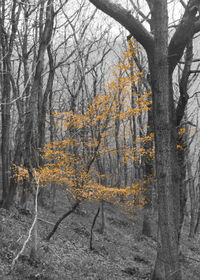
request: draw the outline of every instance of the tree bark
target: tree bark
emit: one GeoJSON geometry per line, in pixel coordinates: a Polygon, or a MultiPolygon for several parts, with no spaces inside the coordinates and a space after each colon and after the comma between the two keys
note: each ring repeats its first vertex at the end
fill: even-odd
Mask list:
{"type": "Polygon", "coordinates": [[[192,179],[192,174],[191,163],[188,159],[187,164],[187,168],[189,180],[189,187],[190,205],[190,225],[189,238],[194,238],[195,232],[196,212],[196,208],[195,206],[196,202],[195,197],[195,192],[194,179],[192,179]]]}
{"type": "Polygon", "coordinates": [[[0,50],[1,52],[0,57],[2,61],[1,72],[1,79],[0,79],[2,91],[1,107],[2,129],[1,149],[2,161],[2,182],[3,186],[2,201],[3,201],[2,206],[7,208],[7,199],[9,195],[10,171],[10,118],[11,118],[10,114],[11,106],[10,102],[11,96],[11,58],[13,51],[14,42],[17,30],[18,23],[21,10],[21,4],[18,4],[16,0],[13,1],[11,9],[11,16],[10,20],[11,24],[11,30],[7,31],[6,28],[7,23],[6,14],[6,1],[3,0],[0,6],[0,50]]]}
{"type": "Polygon", "coordinates": [[[42,76],[43,70],[44,56],[51,39],[53,27],[54,12],[53,9],[53,0],[48,0],[46,10],[46,19],[45,26],[40,39],[40,43],[38,53],[36,64],[36,68],[33,83],[31,90],[29,102],[27,109],[25,123],[25,146],[24,161],[25,167],[29,169],[33,166],[37,166],[39,163],[37,158],[37,149],[39,145],[38,140],[38,120],[41,120],[41,105],[42,83],[42,76]]]}
{"type": "MultiPolygon", "coordinates": [[[[50,45],[49,46],[48,44],[47,49],[49,60],[49,74],[47,83],[43,98],[39,116],[38,124],[39,142],[39,147],[40,149],[44,148],[45,142],[45,126],[47,107],[48,99],[49,95],[52,91],[53,84],[55,71],[55,68],[53,64],[53,58],[50,45]]],[[[42,163],[41,157],[40,156],[40,166],[42,163]]]]}
{"type": "Polygon", "coordinates": [[[156,265],[152,276],[152,280],[160,280],[170,278],[176,280],[181,279],[181,274],[178,253],[178,237],[179,217],[180,209],[179,205],[180,201],[179,196],[179,186],[180,182],[177,158],[177,153],[176,142],[177,144],[175,110],[173,100],[173,96],[169,74],[168,61],[168,22],[167,1],[154,0],[154,11],[152,15],[154,21],[155,33],[155,41],[154,58],[153,63],[150,59],[150,65],[152,77],[153,105],[153,112],[155,139],[156,167],[156,174],[158,193],[158,220],[160,236],[158,243],[156,265]]]}

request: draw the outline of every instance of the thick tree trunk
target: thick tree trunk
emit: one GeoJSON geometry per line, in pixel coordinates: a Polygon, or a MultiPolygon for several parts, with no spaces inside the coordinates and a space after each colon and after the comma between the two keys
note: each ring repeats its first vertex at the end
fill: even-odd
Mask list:
{"type": "Polygon", "coordinates": [[[19,97],[19,91],[16,86],[12,78],[11,80],[13,92],[13,96],[18,100],[16,102],[19,118],[18,116],[18,122],[16,131],[15,136],[15,144],[14,155],[12,160],[12,164],[10,168],[10,179],[8,193],[5,203],[5,208],[8,209],[10,208],[14,201],[18,184],[18,183],[15,176],[17,171],[15,166],[20,166],[22,157],[23,150],[22,149],[23,145],[22,145],[23,125],[23,108],[21,100],[17,99],[19,97]]]}
{"type": "Polygon", "coordinates": [[[11,58],[13,50],[14,42],[20,15],[21,9],[21,5],[18,6],[17,0],[12,0],[11,16],[10,21],[11,27],[11,31],[9,32],[6,31],[7,25],[6,12],[7,7],[6,0],[1,1],[0,8],[0,58],[2,62],[1,71],[1,75],[0,79],[2,91],[1,107],[2,127],[2,140],[1,144],[2,166],[2,175],[3,191],[2,195],[3,207],[6,207],[6,200],[9,195],[10,167],[10,117],[11,119],[10,112],[11,106],[10,102],[11,94],[11,58]]]}
{"type": "MultiPolygon", "coordinates": [[[[39,147],[40,149],[44,148],[45,142],[45,130],[46,114],[47,110],[48,98],[51,92],[52,92],[54,77],[55,69],[53,63],[53,58],[50,45],[47,48],[48,55],[49,59],[49,74],[47,83],[43,98],[42,103],[42,105],[39,114],[38,126],[39,142],[39,147]]],[[[42,164],[42,160],[40,156],[40,165],[42,164]]]]}
{"type": "MultiPolygon", "coordinates": [[[[145,199],[144,214],[143,224],[142,233],[143,234],[147,236],[152,236],[152,225],[151,227],[152,221],[152,217],[151,217],[153,201],[152,202],[153,196],[153,184],[155,184],[155,181],[153,177],[154,172],[153,163],[153,159],[148,155],[150,154],[146,154],[144,159],[144,178],[145,178],[147,182],[144,186],[146,190],[144,192],[145,199]]],[[[152,132],[153,134],[153,115],[152,108],[149,108],[148,114],[147,135],[148,137],[152,132]]],[[[153,150],[153,140],[146,143],[145,143],[144,147],[146,151],[151,150],[153,150]]],[[[157,203],[157,201],[154,202],[157,203]]]]}
{"type": "Polygon", "coordinates": [[[9,147],[10,137],[10,103],[9,105],[10,99],[11,90],[10,81],[10,57],[11,53],[9,51],[9,47],[7,43],[7,38],[5,32],[5,23],[4,23],[6,15],[5,14],[5,0],[0,5],[0,43],[1,75],[0,79],[1,85],[1,127],[2,125],[1,132],[1,147],[2,169],[2,181],[3,189],[2,196],[3,208],[8,194],[9,182],[9,155],[10,151],[9,147]]]}
{"type": "Polygon", "coordinates": [[[9,73],[6,64],[8,63],[4,63],[5,65],[4,70],[2,92],[2,103],[1,108],[2,114],[1,112],[2,122],[2,139],[1,146],[2,166],[2,174],[3,194],[2,192],[3,207],[5,207],[4,203],[5,203],[6,200],[8,195],[9,185],[9,178],[10,162],[9,158],[10,154],[10,150],[9,146],[10,140],[10,104],[9,106],[10,98],[10,84],[9,73]]]}
{"type": "Polygon", "coordinates": [[[155,134],[156,169],[156,173],[158,194],[158,220],[160,236],[158,240],[158,244],[156,264],[152,276],[152,280],[163,280],[165,279],[180,280],[181,276],[178,251],[178,240],[180,208],[179,205],[180,201],[179,196],[179,186],[180,182],[177,155],[176,139],[177,139],[175,112],[173,100],[173,94],[171,84],[171,80],[169,76],[168,61],[168,22],[167,1],[154,0],[154,12],[151,14],[154,20],[155,34],[155,48],[153,62],[150,58],[150,64],[152,79],[153,103],[154,128],[155,134]]]}
{"type": "MultiPolygon", "coordinates": [[[[43,85],[42,80],[42,76],[44,64],[44,56],[51,39],[53,27],[54,12],[53,7],[53,0],[48,0],[46,8],[46,20],[45,25],[43,30],[40,30],[42,34],[40,34],[40,43],[37,57],[37,61],[36,68],[30,95],[29,103],[27,107],[26,117],[25,122],[25,142],[24,163],[25,167],[30,170],[34,166],[38,167],[39,163],[39,157],[37,149],[39,145],[38,136],[38,121],[41,120],[41,113],[42,85],[43,85]]],[[[46,95],[48,96],[49,90],[48,88],[46,95]]],[[[41,142],[44,137],[42,134],[41,142]]],[[[46,100],[45,101],[45,107],[46,109],[46,100]]],[[[50,86],[51,89],[51,83],[49,83],[50,86]]],[[[42,117],[44,120],[44,115],[42,117]]]]}
{"type": "MultiPolygon", "coordinates": [[[[157,94],[157,103],[154,99],[155,140],[156,150],[156,173],[158,197],[158,222],[160,235],[158,241],[157,257],[154,271],[152,276],[152,280],[163,280],[168,278],[176,280],[181,280],[181,273],[178,252],[180,224],[180,198],[179,193],[180,187],[179,169],[177,161],[176,140],[176,126],[167,118],[169,117],[166,106],[169,100],[161,103],[158,97],[162,92],[169,96],[169,88],[167,91],[168,86],[167,81],[159,86],[159,91],[154,91],[154,94],[157,94]],[[164,119],[164,114],[166,119],[164,119]]],[[[159,75],[157,72],[157,80],[159,84],[159,75]]]]}

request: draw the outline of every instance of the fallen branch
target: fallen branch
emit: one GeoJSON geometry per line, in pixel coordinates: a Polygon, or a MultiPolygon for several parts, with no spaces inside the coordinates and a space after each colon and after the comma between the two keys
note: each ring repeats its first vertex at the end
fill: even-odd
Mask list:
{"type": "Polygon", "coordinates": [[[56,231],[61,222],[68,216],[72,213],[73,213],[80,203],[78,200],[69,211],[59,218],[55,225],[53,229],[46,238],[46,241],[49,241],[50,239],[56,231]]]}
{"type": "Polygon", "coordinates": [[[15,258],[13,260],[11,266],[11,271],[13,270],[16,263],[19,258],[23,253],[26,247],[26,246],[30,239],[32,234],[32,232],[37,221],[38,211],[37,207],[38,205],[38,201],[39,185],[39,179],[37,180],[35,180],[37,185],[36,187],[35,202],[35,216],[32,224],[30,230],[29,228],[28,236],[23,245],[22,248],[15,258]]]}
{"type": "Polygon", "coordinates": [[[38,218],[38,222],[39,221],[52,225],[54,225],[54,223],[48,221],[41,218],[38,218]]]}

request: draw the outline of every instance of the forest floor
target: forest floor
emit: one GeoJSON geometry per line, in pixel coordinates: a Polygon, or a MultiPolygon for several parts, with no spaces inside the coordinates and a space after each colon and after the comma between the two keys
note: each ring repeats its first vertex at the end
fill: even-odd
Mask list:
{"type": "MultiPolygon", "coordinates": [[[[103,234],[98,233],[102,221],[99,215],[94,230],[94,238],[93,242],[94,250],[89,250],[90,231],[92,222],[98,207],[97,203],[84,202],[77,211],[66,218],[59,227],[49,242],[45,241],[45,238],[52,229],[54,224],[70,207],[70,202],[62,189],[57,192],[57,203],[56,212],[52,213],[48,207],[48,202],[46,207],[39,207],[38,236],[38,252],[37,259],[31,259],[30,254],[32,243],[31,241],[27,244],[26,249],[16,263],[14,269],[10,271],[12,261],[21,249],[25,241],[34,218],[33,211],[29,213],[23,213],[20,208],[14,207],[8,211],[4,209],[0,209],[0,280],[76,280],[90,280],[115,280],[132,279],[136,280],[145,279],[150,279],[150,275],[152,270],[156,254],[156,243],[155,238],[149,238],[142,236],[141,232],[142,226],[142,215],[141,210],[137,210],[132,220],[121,210],[110,204],[105,204],[106,227],[103,234]]],[[[192,240],[188,239],[188,226],[184,225],[181,244],[181,258],[184,280],[200,280],[200,243],[197,237],[192,240]]],[[[30,211],[34,207],[30,205],[30,211]]]]}

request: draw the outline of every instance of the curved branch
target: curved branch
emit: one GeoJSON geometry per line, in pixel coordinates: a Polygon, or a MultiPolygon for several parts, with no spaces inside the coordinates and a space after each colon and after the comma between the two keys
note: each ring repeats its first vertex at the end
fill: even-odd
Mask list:
{"type": "Polygon", "coordinates": [[[184,115],[185,109],[186,108],[189,97],[187,92],[188,80],[189,78],[192,61],[193,55],[193,49],[192,40],[188,43],[185,56],[185,64],[179,86],[180,95],[178,103],[176,110],[177,127],[179,125],[184,115]]]}
{"type": "Polygon", "coordinates": [[[105,13],[110,16],[126,28],[145,49],[148,54],[151,55],[153,54],[154,42],[154,38],[137,19],[126,9],[121,6],[122,5],[112,3],[110,0],[88,0],[93,4],[99,9],[105,13]]]}
{"type": "Polygon", "coordinates": [[[53,236],[61,222],[72,213],[73,213],[78,206],[79,206],[80,202],[78,201],[76,201],[76,202],[69,211],[62,215],[55,224],[52,230],[48,235],[46,238],[46,241],[49,241],[52,236],[53,236]]]}
{"type": "Polygon", "coordinates": [[[182,19],[175,32],[170,42],[168,50],[169,62],[169,73],[172,74],[177,64],[181,58],[183,54],[184,50],[186,46],[190,41],[196,32],[200,29],[199,24],[199,16],[197,16],[200,10],[200,1],[198,0],[189,0],[188,4],[182,19]]]}

